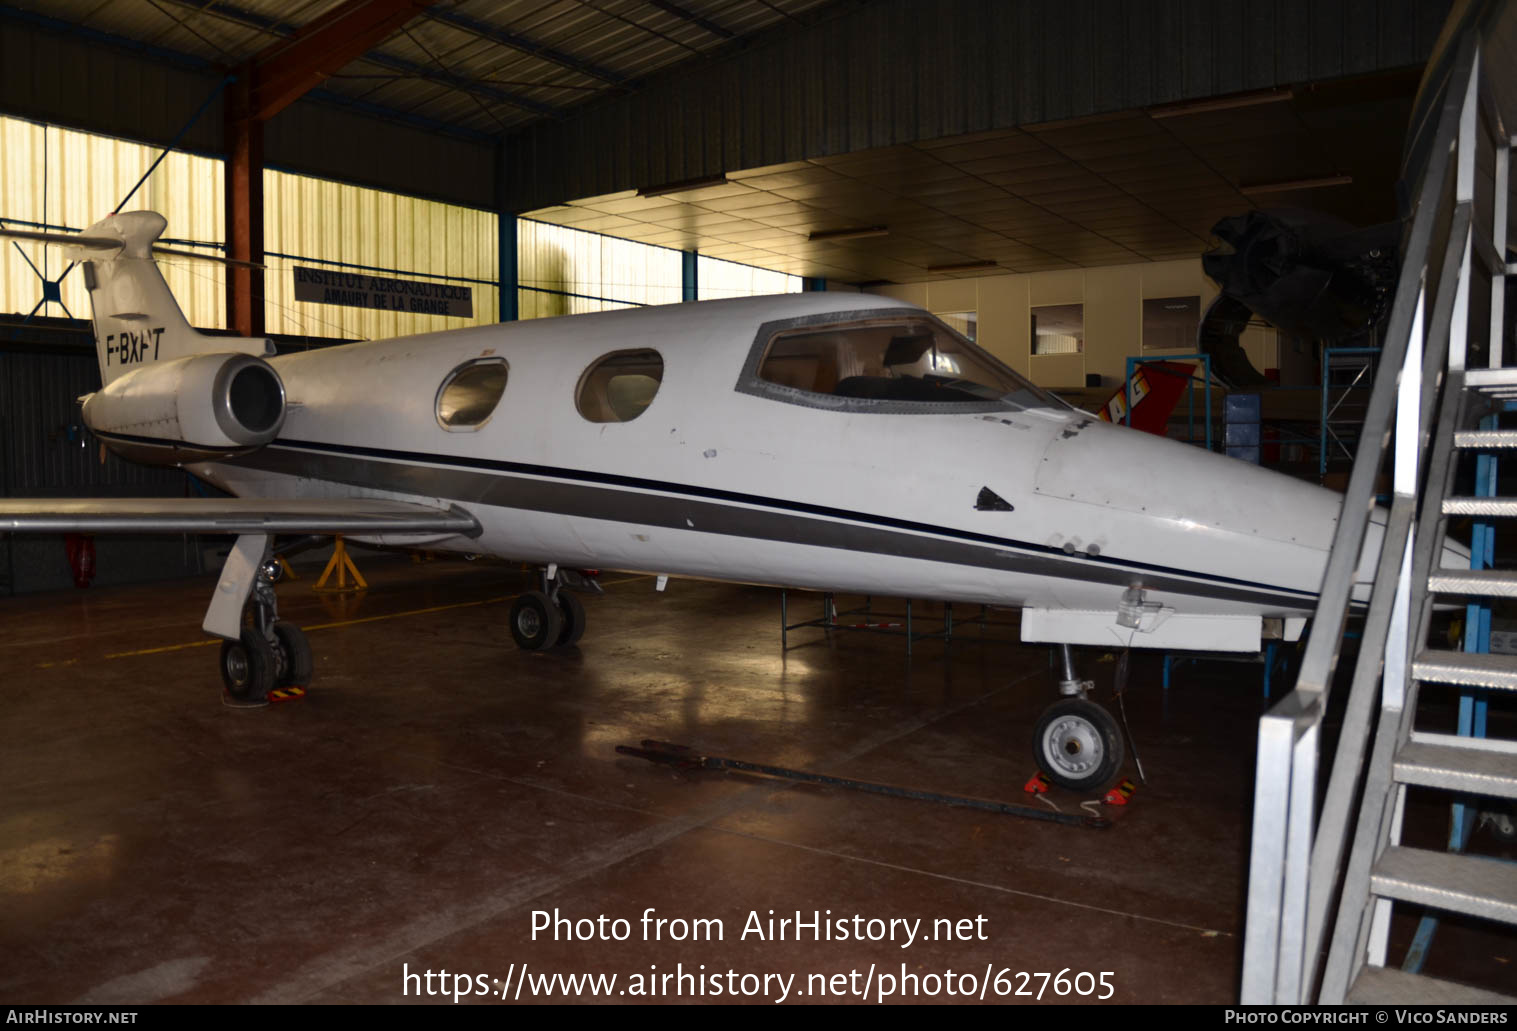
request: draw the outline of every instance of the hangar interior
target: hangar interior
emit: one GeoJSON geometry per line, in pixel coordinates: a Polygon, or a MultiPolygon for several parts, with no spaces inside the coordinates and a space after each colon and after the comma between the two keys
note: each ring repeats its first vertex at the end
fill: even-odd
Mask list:
{"type": "MultiPolygon", "coordinates": [[[[1066,789],[1030,794],[1027,740],[1062,679],[1047,646],[1021,641],[1015,609],[954,610],[937,597],[855,599],[608,570],[578,646],[539,652],[512,645],[512,598],[541,581],[518,562],[353,547],[366,590],[313,591],[331,545],[292,554],[280,610],[309,633],[319,672],[299,702],[243,712],[221,706],[210,641],[196,632],[232,538],[166,533],[121,537],[5,534],[0,660],[11,686],[0,780],[0,998],[16,1002],[453,1002],[407,973],[447,969],[481,976],[737,972],[736,981],[689,982],[708,1001],[774,1000],[766,975],[849,975],[809,1000],[857,998],[859,973],[876,965],[917,1001],[955,1001],[947,980],[904,982],[949,971],[1089,973],[1128,1003],[1232,1003],[1242,987],[1259,717],[1289,689],[1301,647],[1283,642],[1259,664],[1085,648],[1097,692],[1118,694],[1135,793],[1099,833],[1077,825],[1090,800],[1066,789]],[[652,766],[614,751],[651,737],[717,755],[1074,816],[1061,823],[771,779],[652,766]],[[862,916],[864,941],[772,931],[769,916],[862,916]],[[783,626],[796,613],[858,604],[876,635],[783,626]],[[903,943],[891,921],[982,919],[976,930],[903,943]],[[628,939],[583,930],[602,915],[630,922],[628,939]],[[695,920],[721,921],[721,940],[698,939],[695,920]],[[674,921],[650,936],[645,912],[674,921]]],[[[1302,208],[1345,232],[1406,219],[1403,149],[1451,5],[1420,0],[1196,3],[853,0],[8,0],[0,5],[0,228],[35,233],[81,232],[114,211],[158,210],[168,221],[159,267],[192,326],[225,337],[271,338],[281,356],[357,341],[724,299],[827,292],[908,302],[935,315],[1031,383],[1091,412],[1127,389],[1137,361],[1196,359],[1202,322],[1224,293],[1202,264],[1220,219],[1302,208]],[[412,281],[469,299],[445,314],[304,300],[297,270],[412,281]]],[[[127,462],[84,427],[76,400],[101,386],[84,273],[56,248],[14,239],[0,258],[0,483],[7,498],[198,498],[222,493],[184,469],[127,462]]],[[[1330,470],[1329,405],[1365,408],[1372,362],[1334,394],[1323,343],[1296,327],[1246,312],[1234,335],[1264,390],[1266,465],[1344,489],[1354,433],[1330,470]]],[[[1398,906],[1381,939],[1433,978],[1510,992],[1512,899],[1495,919],[1398,906]]],[[[1156,432],[1194,440],[1195,413],[1221,436],[1227,386],[1207,368],[1156,432]]],[[[1396,818],[1408,842],[1441,849],[1449,802],[1413,792],[1396,818]]],[[[1509,809],[1468,848],[1513,861],[1509,809]]],[[[1492,700],[1491,736],[1511,738],[1511,703],[1492,700]]],[[[1096,1001],[1083,987],[1033,1001],[1096,1001]]]]}

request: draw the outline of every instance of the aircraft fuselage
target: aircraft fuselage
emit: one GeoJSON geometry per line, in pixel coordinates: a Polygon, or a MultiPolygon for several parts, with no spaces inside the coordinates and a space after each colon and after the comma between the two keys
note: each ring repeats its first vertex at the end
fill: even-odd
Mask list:
{"type": "Polygon", "coordinates": [[[821,320],[854,312],[921,314],[898,302],[860,295],[816,294],[615,312],[366,343],[273,357],[288,396],[287,417],[275,443],[235,459],[192,464],[191,471],[238,495],[282,498],[359,496],[433,499],[466,508],[483,527],[478,539],[439,539],[428,546],[573,567],[609,568],[793,587],[1112,614],[1129,588],[1142,587],[1145,602],[1191,615],[1290,618],[1293,631],[1314,605],[1339,506],[1339,495],[1233,459],[1103,422],[1065,407],[1009,405],[959,412],[833,410],[737,389],[756,339],[779,318],[821,320]],[[591,422],[575,406],[582,375],[604,354],[633,348],[654,348],[663,358],[663,380],[647,409],[628,422],[591,422]],[[438,390],[456,367],[476,359],[505,359],[509,378],[499,405],[483,426],[462,432],[443,427],[437,413],[438,390]],[[1006,506],[976,507],[986,487],[1006,506]]]}

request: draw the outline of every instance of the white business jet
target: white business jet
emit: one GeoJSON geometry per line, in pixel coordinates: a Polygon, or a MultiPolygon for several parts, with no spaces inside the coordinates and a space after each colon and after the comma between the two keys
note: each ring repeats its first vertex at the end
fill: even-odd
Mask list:
{"type": "Polygon", "coordinates": [[[220,671],[231,702],[260,705],[274,685],[308,680],[312,661],[302,632],[277,617],[271,544],[274,534],[348,534],[361,541],[509,557],[541,565],[544,585],[515,601],[509,629],[524,649],[573,645],[585,628],[584,606],[566,586],[581,568],[612,569],[788,587],[1020,607],[1022,639],[1063,645],[1063,695],[1037,723],[1035,758],[1052,780],[1075,789],[1101,788],[1120,768],[1122,735],[1073,670],[1068,645],[1258,652],[1265,638],[1297,640],[1318,596],[1340,495],[1234,459],[1099,421],[1041,390],[920,308],[879,296],[823,292],[686,304],[478,327],[276,356],[270,340],[200,335],[188,325],[153,259],[166,220],[151,211],[110,216],[79,235],[9,234],[71,247],[90,294],[103,387],[83,401],[84,423],[114,451],[134,461],[179,466],[236,496],[230,499],[0,500],[0,530],[15,532],[200,532],[237,534],[203,625],[223,641],[220,671]]]}

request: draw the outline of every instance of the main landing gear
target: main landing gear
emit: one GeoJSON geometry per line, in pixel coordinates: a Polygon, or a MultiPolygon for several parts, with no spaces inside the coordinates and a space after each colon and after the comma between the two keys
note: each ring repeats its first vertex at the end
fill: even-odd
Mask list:
{"type": "Polygon", "coordinates": [[[278,619],[277,600],[273,586],[283,573],[277,559],[266,555],[258,569],[248,603],[252,613],[236,640],[224,640],[220,651],[220,670],[228,704],[238,707],[253,707],[267,704],[269,692],[277,688],[308,685],[313,673],[313,657],[306,635],[297,625],[278,619]]]}
{"type": "Polygon", "coordinates": [[[1063,698],[1049,707],[1038,720],[1033,734],[1033,748],[1036,763],[1052,782],[1069,789],[1082,792],[1097,792],[1105,788],[1121,769],[1125,753],[1121,731],[1112,715],[1103,707],[1086,697],[1094,682],[1077,679],[1070,646],[1063,643],[1060,647],[1063,672],[1060,688],[1063,698]]]}
{"type": "Polygon", "coordinates": [[[518,646],[529,651],[571,647],[579,641],[586,627],[585,607],[573,590],[587,590],[599,593],[601,589],[593,572],[561,569],[556,564],[548,566],[542,575],[542,588],[522,594],[511,607],[509,624],[512,635],[518,646]]]}

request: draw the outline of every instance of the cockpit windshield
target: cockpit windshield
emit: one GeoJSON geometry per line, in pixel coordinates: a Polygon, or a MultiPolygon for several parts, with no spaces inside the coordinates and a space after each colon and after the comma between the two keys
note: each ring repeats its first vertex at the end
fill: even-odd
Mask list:
{"type": "Polygon", "coordinates": [[[756,371],[761,381],[808,393],[873,402],[892,402],[896,404],[971,405],[981,410],[1003,404],[1024,408],[1066,408],[1065,404],[1031,383],[936,319],[919,314],[890,315],[829,326],[808,326],[774,333],[756,371]]]}

